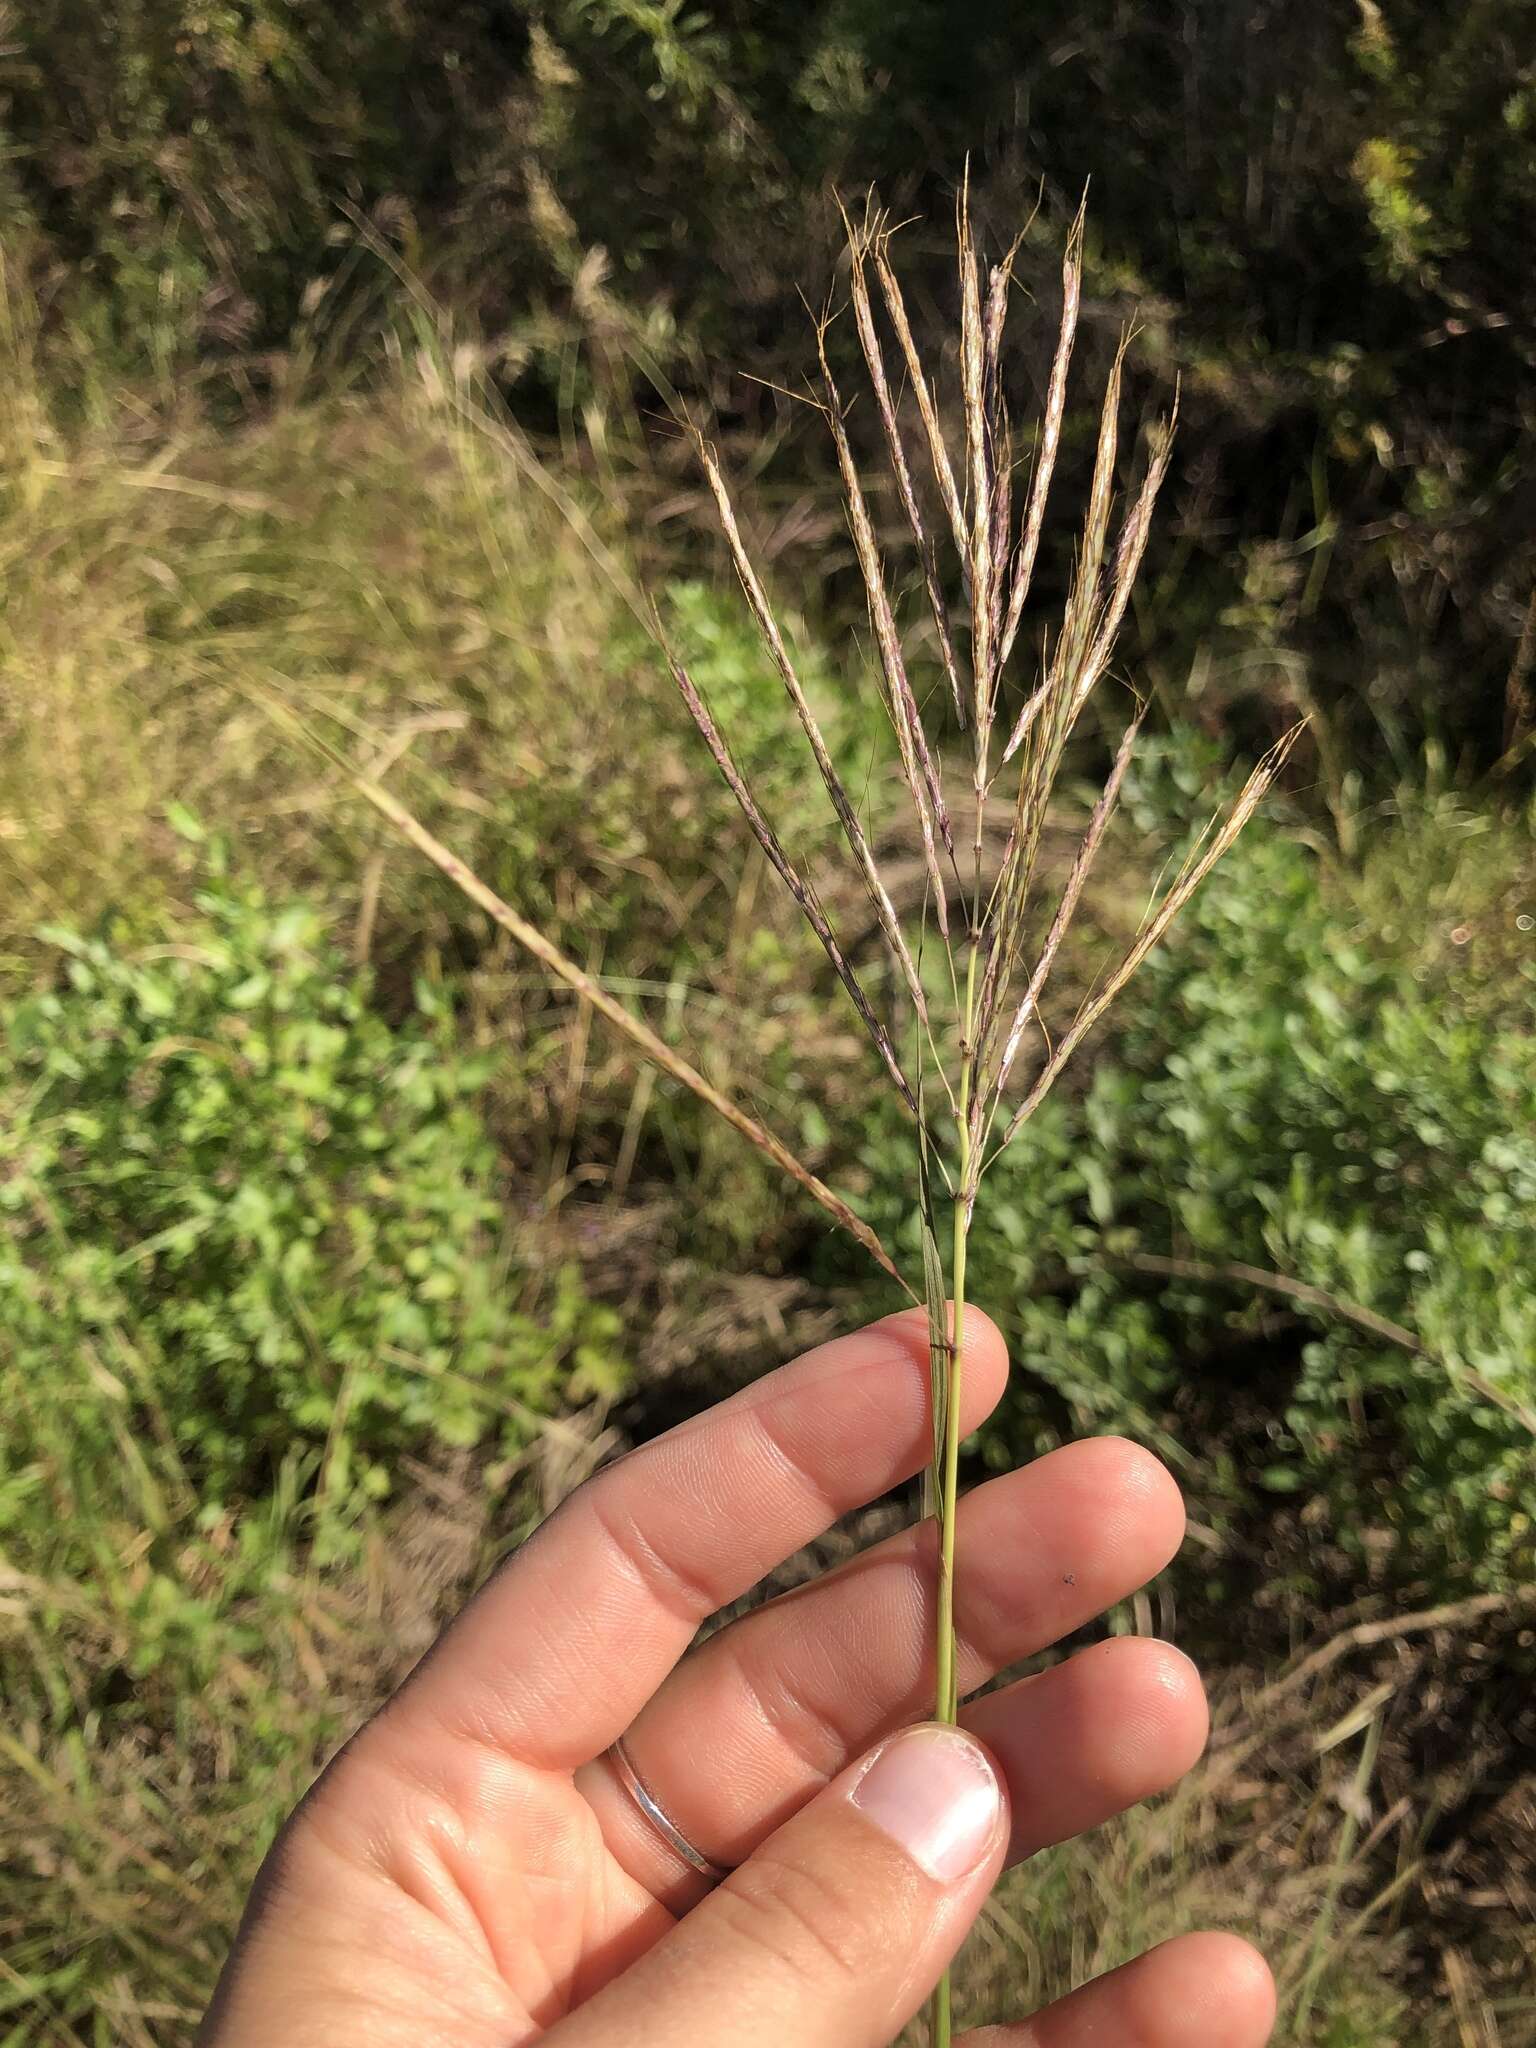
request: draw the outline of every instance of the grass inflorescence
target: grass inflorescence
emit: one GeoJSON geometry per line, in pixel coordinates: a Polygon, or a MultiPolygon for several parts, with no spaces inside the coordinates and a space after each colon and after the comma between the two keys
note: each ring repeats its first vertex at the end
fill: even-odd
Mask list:
{"type": "MultiPolygon", "coordinates": [[[[1019,240],[984,272],[965,192],[956,223],[960,305],[958,434],[946,429],[936,388],[914,340],[886,218],[872,207],[860,224],[847,220],[852,307],[860,348],[947,688],[929,698],[959,727],[970,773],[952,796],[938,730],[929,731],[898,618],[901,577],[884,558],[847,428],[848,408],[828,357],[829,316],[817,320],[818,404],[833,442],[891,730],[929,881],[918,943],[902,930],[852,801],[822,741],[741,532],[717,458],[701,435],[700,453],[742,587],[821,773],[858,880],[868,895],[910,1010],[909,1047],[844,955],[813,885],[793,870],[686,669],[671,663],[686,703],[765,852],[829,955],[914,1125],[924,1247],[923,1293],[930,1321],[935,1454],[926,1497],[939,1525],[934,1713],[951,1724],[959,1713],[953,1624],[959,1443],[959,1333],[965,1305],[967,1245],[983,1177],[1255,810],[1291,744],[1284,740],[1257,768],[1226,815],[1208,829],[1148,910],[1130,945],[1091,990],[1053,1046],[1043,1039],[1040,1001],[1107,827],[1141,722],[1133,712],[1042,937],[1034,929],[1037,852],[1066,747],[1111,663],[1168,465],[1174,416],[1155,426],[1143,472],[1112,538],[1126,336],[1122,335],[1103,395],[1090,490],[1064,607],[1027,666],[1019,655],[1059,446],[1082,295],[1082,213],[1068,233],[1062,269],[1062,311],[1043,414],[1027,444],[1014,435],[1002,356],[1019,240]],[[914,455],[897,407],[882,329],[883,314],[918,418],[914,455]],[[918,965],[930,943],[939,951],[950,1013],[941,1025],[918,965]],[[1007,841],[994,873],[982,861],[989,810],[1007,804],[1007,841]],[[1010,1094],[1026,1044],[1041,1048],[1028,1084],[1010,1094]]],[[[947,1984],[934,2002],[933,2040],[941,2048],[951,2033],[947,1984]]]]}

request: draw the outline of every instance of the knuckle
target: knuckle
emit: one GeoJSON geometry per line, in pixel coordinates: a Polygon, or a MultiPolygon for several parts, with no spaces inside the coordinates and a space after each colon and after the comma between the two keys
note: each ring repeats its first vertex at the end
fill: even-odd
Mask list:
{"type": "MultiPolygon", "coordinates": [[[[717,1654],[722,1659],[722,1673],[740,1694],[746,1714],[780,1741],[815,1780],[805,1787],[806,1796],[841,1770],[859,1733],[849,1714],[817,1698],[814,1675],[799,1679],[791,1659],[781,1656],[775,1660],[763,1653],[767,1646],[747,1623],[737,1623],[720,1634],[717,1654]]],[[[865,1706],[861,1691],[853,1702],[856,1711],[865,1706]]]]}
{"type": "Polygon", "coordinates": [[[871,1902],[840,1879],[761,1851],[715,1897],[732,1936],[775,1968],[805,1979],[855,1983],[868,1972],[872,1945],[871,1902]]]}
{"type": "Polygon", "coordinates": [[[760,1438],[786,1480],[828,1522],[838,1519],[839,1507],[817,1469],[816,1459],[796,1443],[791,1432],[786,1427],[770,1406],[753,1417],[760,1438]]]}
{"type": "Polygon", "coordinates": [[[706,1568],[694,1566],[691,1561],[668,1554],[645,1528],[643,1516],[629,1510],[617,1488],[596,1486],[587,1497],[584,1510],[622,1567],[666,1614],[690,1629],[695,1629],[721,1606],[724,1592],[706,1568]]]}

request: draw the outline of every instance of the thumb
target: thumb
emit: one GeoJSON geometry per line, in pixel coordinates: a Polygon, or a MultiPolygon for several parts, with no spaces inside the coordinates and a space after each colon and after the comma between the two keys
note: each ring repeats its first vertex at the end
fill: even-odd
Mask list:
{"type": "Polygon", "coordinates": [[[552,2031],[552,2048],[676,2048],[725,2048],[882,2048],[916,2011],[952,1957],[998,1874],[1008,1837],[1007,1802],[999,1772],[982,1746],[958,1729],[927,1724],[893,1736],[845,1772],[779,1830],[633,1967],[552,2031]]]}

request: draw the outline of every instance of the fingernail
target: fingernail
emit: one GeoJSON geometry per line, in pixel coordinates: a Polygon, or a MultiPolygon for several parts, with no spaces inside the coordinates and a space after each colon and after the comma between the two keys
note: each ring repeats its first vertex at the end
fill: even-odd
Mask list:
{"type": "Polygon", "coordinates": [[[1002,1793],[994,1771],[982,1748],[956,1729],[927,1725],[904,1732],[880,1749],[850,1794],[851,1803],[934,1879],[949,1883],[966,1875],[982,1862],[998,1833],[1002,1812],[1002,1793]]]}

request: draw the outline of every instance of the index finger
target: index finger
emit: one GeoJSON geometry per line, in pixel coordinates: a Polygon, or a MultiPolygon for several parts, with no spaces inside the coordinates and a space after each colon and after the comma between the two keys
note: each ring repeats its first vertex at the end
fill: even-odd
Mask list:
{"type": "MultiPolygon", "coordinates": [[[[604,1751],[625,1729],[690,1644],[700,1624],[844,1515],[921,1470],[932,1452],[928,1327],[922,1311],[905,1311],[817,1348],[615,1463],[586,1484],[492,1577],[408,1682],[388,1717],[402,1733],[401,1716],[484,1741],[532,1766],[571,1769],[604,1751]]],[[[967,1308],[962,1353],[962,1427],[973,1429],[999,1400],[1008,1371],[1003,1339],[987,1317],[967,1308]]]]}

